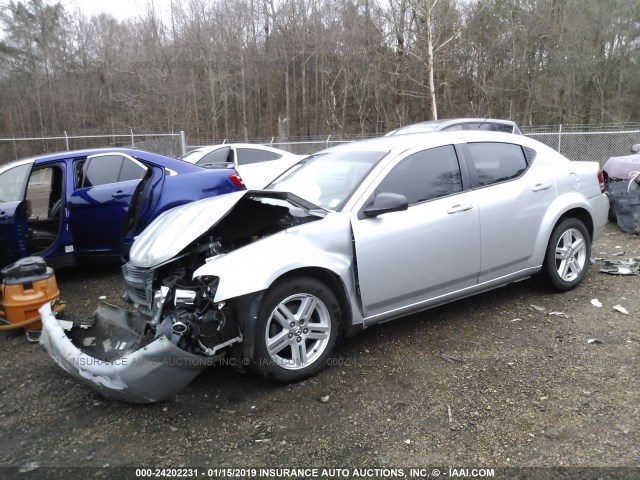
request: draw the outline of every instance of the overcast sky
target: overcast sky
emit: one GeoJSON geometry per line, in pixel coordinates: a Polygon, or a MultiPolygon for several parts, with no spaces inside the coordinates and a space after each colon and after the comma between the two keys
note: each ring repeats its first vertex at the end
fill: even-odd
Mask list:
{"type": "Polygon", "coordinates": [[[162,12],[168,12],[170,8],[171,0],[61,0],[61,2],[66,8],[69,13],[71,13],[78,9],[87,15],[103,13],[108,13],[120,20],[138,17],[146,11],[146,7],[149,2],[153,2],[156,9],[162,12]]]}

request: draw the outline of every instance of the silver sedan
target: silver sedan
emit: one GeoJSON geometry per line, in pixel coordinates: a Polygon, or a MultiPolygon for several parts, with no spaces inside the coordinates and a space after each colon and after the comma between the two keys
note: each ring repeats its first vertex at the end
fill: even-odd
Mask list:
{"type": "MultiPolygon", "coordinates": [[[[173,359],[178,349],[191,358],[234,359],[268,379],[287,382],[308,378],[325,367],[339,338],[380,323],[536,275],[553,290],[564,291],[577,287],[588,272],[591,244],[601,235],[609,208],[601,172],[596,162],[572,162],[537,141],[521,136],[489,132],[450,132],[386,137],[329,148],[298,163],[264,190],[239,192],[186,205],[164,213],[140,235],[131,249],[130,262],[123,267],[128,299],[155,336],[150,345],[141,340],[117,355],[112,352],[91,352],[95,356],[107,360],[138,355],[142,347],[173,359]]],[[[156,371],[142,374],[127,366],[113,373],[113,381],[106,381],[104,373],[94,382],[89,367],[66,369],[108,395],[131,401],[154,401],[176,392],[176,384],[188,382],[197,373],[172,370],[160,376],[161,361],[156,371]]],[[[85,355],[79,347],[75,353],[50,317],[45,323],[45,345],[55,358],[85,355]]],[[[82,345],[81,335],[100,336],[100,318],[94,328],[75,333],[76,345],[82,345]]]]}

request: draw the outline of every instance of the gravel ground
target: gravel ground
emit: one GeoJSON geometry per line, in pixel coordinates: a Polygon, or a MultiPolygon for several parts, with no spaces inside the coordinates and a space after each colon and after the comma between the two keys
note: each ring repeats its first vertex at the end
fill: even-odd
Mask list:
{"type": "MultiPolygon", "coordinates": [[[[17,473],[17,469],[0,468],[0,477],[36,478],[52,472],[46,467],[99,467],[92,476],[119,466],[176,467],[411,467],[636,467],[619,473],[598,469],[597,478],[640,477],[640,419],[638,374],[640,365],[640,276],[620,277],[599,273],[595,264],[579,289],[563,294],[551,293],[529,280],[370,329],[340,345],[328,369],[308,381],[286,386],[270,384],[249,373],[241,374],[228,366],[208,369],[178,396],[157,404],[142,406],[111,401],[83,386],[59,369],[38,345],[28,344],[22,334],[0,334],[0,467],[22,467],[30,473],[17,473]],[[620,303],[630,314],[625,316],[612,308],[620,303]],[[595,297],[604,305],[599,309],[590,303],[595,297]],[[567,317],[549,316],[548,312],[564,312],[567,317]],[[531,309],[532,304],[544,308],[544,312],[531,309]]],[[[57,271],[61,293],[71,313],[90,314],[103,295],[115,303],[124,289],[117,266],[91,267],[57,271]]],[[[593,248],[593,256],[611,258],[613,252],[626,251],[624,258],[640,256],[640,239],[609,224],[605,235],[593,248]]],[[[594,471],[577,476],[590,479],[594,471]]]]}

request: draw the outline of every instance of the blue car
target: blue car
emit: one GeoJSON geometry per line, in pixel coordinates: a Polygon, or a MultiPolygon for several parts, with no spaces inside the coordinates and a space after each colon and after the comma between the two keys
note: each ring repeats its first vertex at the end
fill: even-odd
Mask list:
{"type": "Polygon", "coordinates": [[[35,254],[44,257],[51,266],[69,265],[85,260],[119,260],[126,257],[135,237],[157,216],[170,208],[197,200],[246,189],[243,182],[233,167],[210,169],[153,153],[127,148],[93,149],[59,153],[17,161],[0,166],[0,267],[23,257],[35,254]]]}

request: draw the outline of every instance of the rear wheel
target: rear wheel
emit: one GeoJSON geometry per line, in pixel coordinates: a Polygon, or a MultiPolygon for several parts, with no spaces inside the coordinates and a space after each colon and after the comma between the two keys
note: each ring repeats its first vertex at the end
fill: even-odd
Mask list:
{"type": "Polygon", "coordinates": [[[252,368],[260,375],[269,379],[284,382],[291,382],[301,380],[317,373],[324,368],[337,340],[341,314],[339,304],[333,292],[320,281],[309,277],[299,277],[277,284],[267,293],[257,321],[254,362],[252,368]]]}
{"type": "Polygon", "coordinates": [[[544,262],[540,275],[544,283],[555,290],[562,291],[570,290],[580,284],[586,275],[590,261],[591,243],[588,231],[583,222],[575,218],[570,218],[564,220],[556,226],[552,234],[548,245],[544,262]]]}

